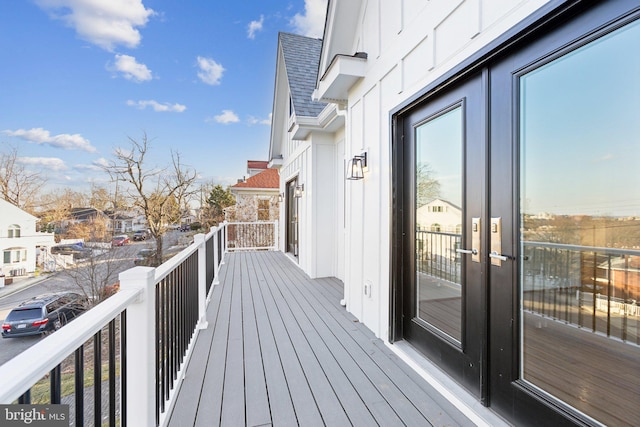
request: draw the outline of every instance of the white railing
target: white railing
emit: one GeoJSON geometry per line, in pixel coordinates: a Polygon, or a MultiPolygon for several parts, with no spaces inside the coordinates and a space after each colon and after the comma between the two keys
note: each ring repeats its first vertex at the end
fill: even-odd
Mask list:
{"type": "MultiPolygon", "coordinates": [[[[166,425],[175,401],[176,396],[198,332],[207,327],[206,302],[213,285],[218,282],[218,272],[223,260],[228,225],[225,223],[211,229],[210,233],[196,235],[193,244],[157,268],[147,267],[135,267],[120,273],[120,291],[84,314],[80,318],[34,345],[0,367],[0,404],[11,404],[17,400],[21,403],[30,403],[29,390],[41,379],[51,373],[52,391],[56,380],[60,391],[60,364],[69,356],[82,351],[83,345],[92,338],[100,340],[100,331],[118,318],[122,319],[120,344],[122,350],[119,383],[121,387],[119,406],[120,414],[130,425],[141,426],[166,425]]],[[[61,403],[58,390],[48,403],[54,404],[61,403]]],[[[76,387],[76,393],[83,393],[84,384],[76,387]]],[[[114,414],[109,424],[124,424],[115,420],[114,414]]],[[[94,394],[101,387],[94,385],[94,394]]],[[[84,416],[77,412],[76,417],[84,416]]]]}
{"type": "Polygon", "coordinates": [[[270,222],[231,222],[227,223],[227,251],[231,252],[238,251],[273,250],[277,250],[278,246],[278,221],[270,222]]]}

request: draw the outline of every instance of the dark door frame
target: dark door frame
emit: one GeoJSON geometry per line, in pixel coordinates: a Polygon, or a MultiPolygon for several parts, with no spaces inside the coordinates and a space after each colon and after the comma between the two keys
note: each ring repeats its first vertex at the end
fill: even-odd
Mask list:
{"type": "Polygon", "coordinates": [[[295,196],[295,191],[298,180],[297,176],[286,182],[285,201],[286,205],[285,214],[286,227],[285,230],[285,244],[286,248],[285,253],[289,253],[296,258],[298,257],[299,246],[298,211],[299,207],[297,206],[298,200],[295,196]],[[294,220],[291,216],[295,214],[296,218],[294,220]]]}
{"type": "MultiPolygon", "coordinates": [[[[399,234],[403,236],[415,236],[415,178],[414,173],[416,141],[415,131],[421,125],[458,107],[462,108],[462,147],[460,163],[463,171],[462,182],[462,246],[471,248],[471,217],[480,217],[482,225],[487,222],[485,198],[487,161],[486,144],[486,119],[483,104],[486,97],[487,73],[481,72],[463,81],[447,93],[442,93],[399,118],[402,129],[401,143],[397,144],[396,158],[408,166],[398,169],[403,173],[398,178],[398,202],[403,205],[403,216],[398,223],[402,225],[399,234]]],[[[482,380],[486,375],[486,315],[484,308],[487,300],[486,275],[486,260],[479,263],[472,262],[470,255],[461,255],[461,315],[459,319],[462,327],[461,339],[459,343],[429,324],[417,318],[417,303],[415,293],[418,286],[415,276],[416,267],[415,256],[415,239],[410,237],[401,240],[402,252],[407,255],[403,263],[402,290],[403,298],[400,305],[402,322],[400,334],[445,369],[457,381],[465,386],[479,399],[484,402],[486,395],[486,383],[482,380]]],[[[482,247],[479,252],[486,253],[487,247],[482,247]]],[[[481,227],[481,232],[486,234],[485,227],[481,227]]],[[[486,239],[481,239],[483,246],[486,239]]]]}
{"type": "MultiPolygon", "coordinates": [[[[585,44],[594,33],[616,29],[640,15],[640,3],[636,0],[612,0],[605,2],[584,1],[553,1],[423,90],[391,112],[392,170],[390,326],[389,340],[393,342],[404,339],[404,323],[411,320],[403,316],[403,302],[407,297],[403,282],[412,266],[409,260],[413,257],[404,241],[409,236],[405,236],[407,216],[406,194],[408,190],[404,170],[407,164],[403,155],[405,118],[412,112],[435,99],[441,94],[453,90],[467,77],[484,69],[489,69],[502,62],[507,63],[520,52],[534,47],[531,62],[545,56],[551,58],[568,43],[583,40],[585,44]]],[[[482,401],[518,425],[525,425],[532,423],[552,425],[588,425],[588,420],[518,382],[519,374],[519,329],[514,326],[519,324],[518,299],[515,284],[518,278],[518,266],[513,262],[508,262],[505,268],[490,268],[490,289],[495,288],[490,294],[486,305],[489,347],[488,374],[482,385],[488,390],[487,401],[482,401]],[[493,332],[496,324],[503,324],[511,325],[498,334],[493,332]],[[500,354],[500,348],[509,350],[500,354]]],[[[492,169],[486,185],[488,189],[498,185],[507,185],[500,194],[490,194],[487,215],[497,215],[496,210],[507,208],[503,218],[509,225],[504,234],[503,252],[517,257],[518,245],[517,229],[518,207],[514,204],[518,197],[518,158],[517,147],[503,148],[518,141],[512,129],[509,143],[498,152],[490,150],[491,164],[505,163],[509,165],[496,173],[496,168],[492,169]]],[[[512,126],[516,119],[514,107],[517,103],[514,80],[504,83],[504,87],[497,87],[492,79],[490,94],[485,107],[493,109],[496,102],[503,102],[508,107],[499,111],[501,124],[491,119],[491,131],[500,126],[512,126]]],[[[515,68],[530,65],[516,61],[508,66],[513,73],[518,72],[515,68]]],[[[503,133],[499,136],[491,132],[490,148],[494,146],[496,138],[505,138],[503,133]]]]}

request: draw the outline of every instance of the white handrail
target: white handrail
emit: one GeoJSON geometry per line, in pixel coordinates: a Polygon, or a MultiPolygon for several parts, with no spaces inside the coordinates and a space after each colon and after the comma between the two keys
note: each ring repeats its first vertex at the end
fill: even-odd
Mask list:
{"type": "Polygon", "coordinates": [[[0,404],[10,404],[17,399],[48,373],[111,321],[137,299],[140,290],[129,289],[120,291],[82,315],[77,319],[39,342],[0,366],[0,377],[2,381],[2,387],[0,387],[0,404]]]}

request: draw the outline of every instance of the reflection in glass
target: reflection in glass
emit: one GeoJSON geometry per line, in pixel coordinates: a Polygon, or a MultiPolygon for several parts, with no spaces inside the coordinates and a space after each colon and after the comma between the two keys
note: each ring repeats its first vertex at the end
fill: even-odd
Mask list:
{"type": "Polygon", "coordinates": [[[425,123],[416,128],[416,284],[417,317],[434,326],[457,341],[461,342],[461,260],[455,249],[461,245],[462,212],[461,208],[462,192],[462,108],[458,107],[425,123]]]}
{"type": "Polygon", "coordinates": [[[601,422],[610,425],[637,425],[640,418],[640,340],[640,173],[640,55],[634,54],[640,44],[640,24],[633,23],[525,75],[520,79],[521,229],[521,375],[528,382],[601,422]]]}

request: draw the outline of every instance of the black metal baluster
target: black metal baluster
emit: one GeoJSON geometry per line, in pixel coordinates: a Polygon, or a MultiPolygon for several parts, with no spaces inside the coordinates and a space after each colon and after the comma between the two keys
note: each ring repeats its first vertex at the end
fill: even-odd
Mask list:
{"type": "Polygon", "coordinates": [[[116,426],[116,331],[115,319],[109,323],[108,335],[109,355],[108,367],[109,373],[109,425],[112,427],[116,426]]]}
{"type": "Polygon", "coordinates": [[[127,423],[127,348],[126,341],[127,333],[126,310],[121,313],[120,318],[120,373],[121,371],[120,379],[121,395],[120,404],[121,408],[120,419],[120,423],[121,427],[126,427],[127,423]]]}
{"type": "Polygon", "coordinates": [[[61,404],[61,369],[60,365],[55,366],[50,372],[50,402],[53,404],[61,404]]]}
{"type": "Polygon", "coordinates": [[[102,334],[99,330],[94,336],[93,351],[94,355],[94,425],[97,426],[102,425],[102,383],[101,372],[102,368],[101,364],[102,338],[102,334]]]}
{"type": "Polygon", "coordinates": [[[23,394],[19,397],[18,402],[20,404],[30,404],[31,402],[31,389],[29,389],[23,394]]]}
{"type": "Polygon", "coordinates": [[[84,426],[84,345],[75,350],[75,421],[75,425],[80,426],[84,426]]]}

